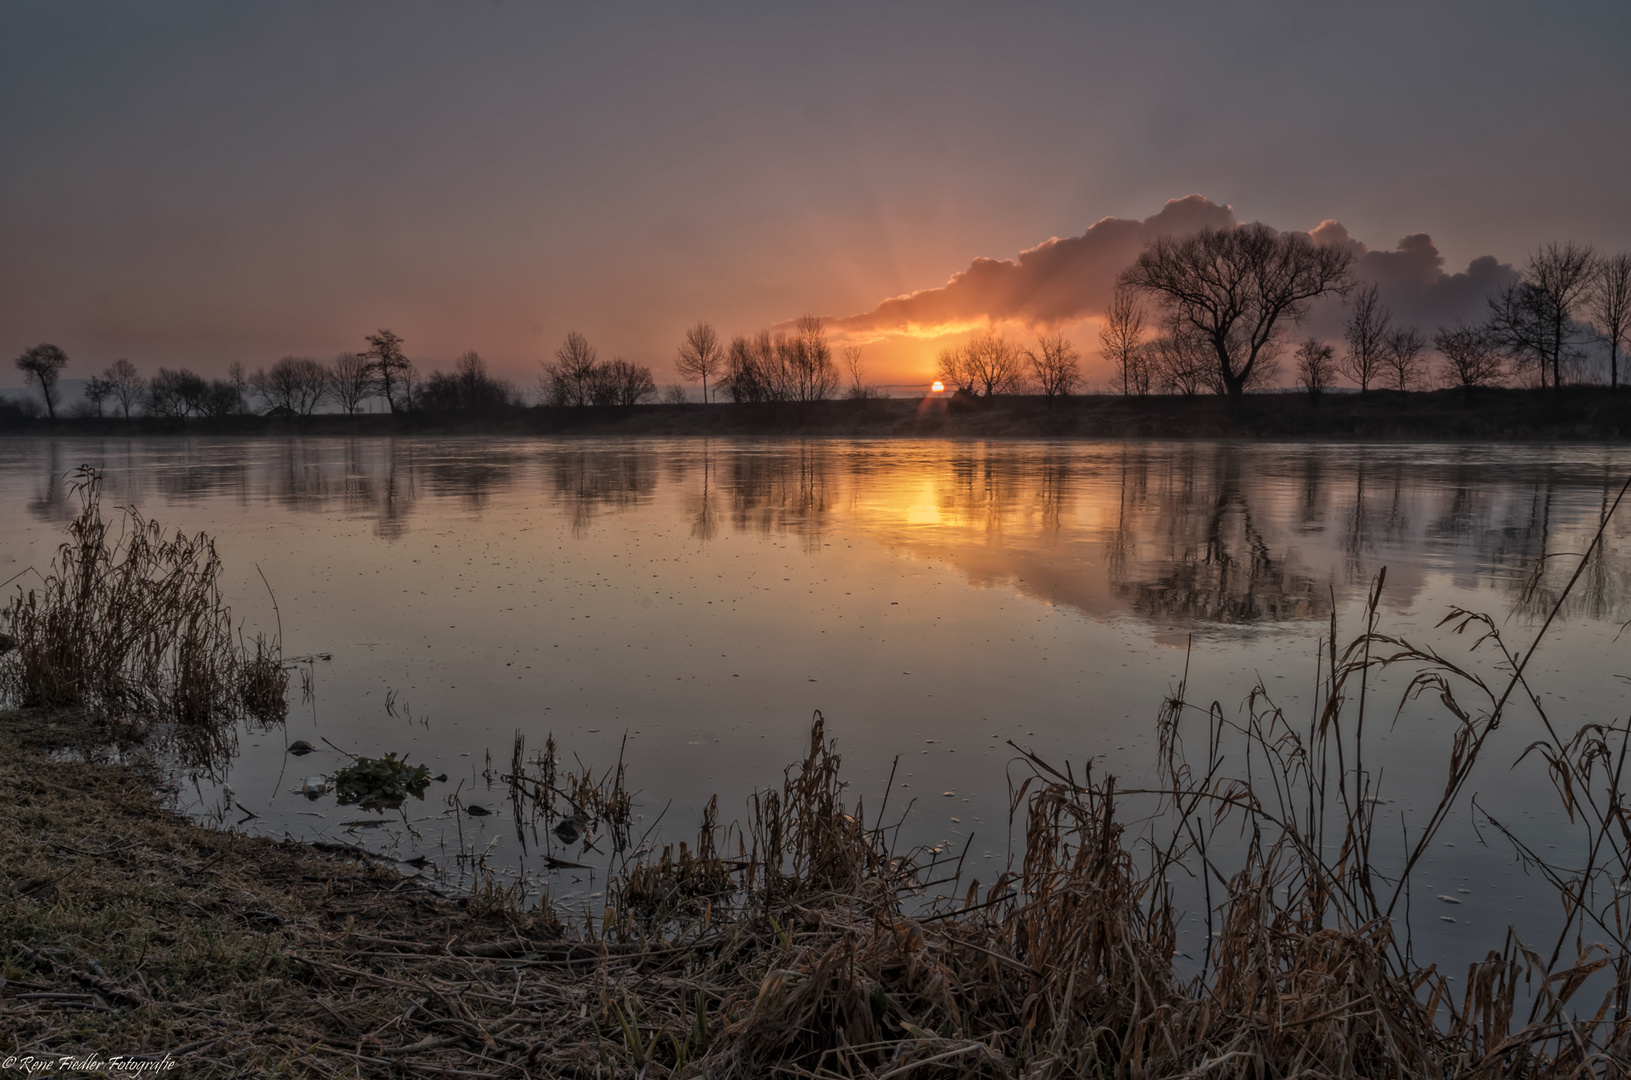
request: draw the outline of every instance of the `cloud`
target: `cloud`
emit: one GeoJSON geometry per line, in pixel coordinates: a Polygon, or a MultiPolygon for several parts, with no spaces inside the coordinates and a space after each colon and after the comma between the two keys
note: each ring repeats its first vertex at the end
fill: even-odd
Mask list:
{"type": "Polygon", "coordinates": [[[932,336],[999,322],[1017,322],[1032,326],[1074,322],[1103,311],[1109,300],[1117,274],[1132,262],[1146,241],[1155,236],[1187,233],[1206,226],[1225,227],[1236,223],[1233,210],[1196,194],[1169,201],[1159,213],[1142,220],[1107,217],[1093,224],[1080,236],[1050,239],[1012,259],[977,258],[943,286],[885,300],[870,312],[831,320],[828,326],[847,337],[863,339],[893,334],[932,336]]]}
{"type": "MultiPolygon", "coordinates": [[[[1160,212],[1142,220],[1105,217],[1079,236],[1050,239],[1010,259],[977,258],[944,285],[885,300],[869,312],[829,320],[828,325],[838,335],[854,340],[873,340],[896,335],[930,337],[1006,322],[1031,326],[1058,326],[1101,315],[1112,296],[1117,275],[1131,264],[1147,240],[1157,236],[1184,234],[1206,226],[1227,227],[1238,224],[1232,207],[1193,194],[1167,202],[1160,212]]],[[[1362,282],[1375,282],[1398,322],[1419,327],[1426,333],[1455,319],[1480,320],[1486,311],[1485,297],[1517,278],[1515,269],[1487,255],[1473,260],[1464,272],[1446,273],[1444,258],[1426,232],[1405,236],[1393,250],[1372,250],[1337,221],[1326,220],[1308,234],[1318,243],[1348,246],[1357,255],[1356,273],[1362,282]]],[[[1341,299],[1331,298],[1317,305],[1302,330],[1326,338],[1340,338],[1345,312],[1341,299]]]]}
{"type": "MultiPolygon", "coordinates": [[[[1371,249],[1356,239],[1338,222],[1327,220],[1309,234],[1319,243],[1350,245],[1358,257],[1354,272],[1362,282],[1377,284],[1383,302],[1391,309],[1396,323],[1417,327],[1429,336],[1438,327],[1458,321],[1479,322],[1487,315],[1487,297],[1518,279],[1516,269],[1488,255],[1473,259],[1465,271],[1445,273],[1445,259],[1427,233],[1413,233],[1401,239],[1393,250],[1371,249]]],[[[1346,314],[1341,301],[1327,300],[1316,308],[1303,328],[1305,332],[1328,338],[1340,337],[1346,314]]]]}

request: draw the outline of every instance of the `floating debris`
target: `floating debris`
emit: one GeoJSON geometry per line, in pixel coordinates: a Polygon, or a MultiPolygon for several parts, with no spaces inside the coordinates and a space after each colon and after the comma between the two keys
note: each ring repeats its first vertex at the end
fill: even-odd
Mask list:
{"type": "Polygon", "coordinates": [[[553,831],[556,837],[564,844],[569,845],[577,843],[588,831],[588,821],[583,815],[575,813],[562,819],[555,827],[553,831]]]}
{"type": "Polygon", "coordinates": [[[490,816],[495,812],[479,804],[472,804],[465,807],[465,812],[471,816],[479,817],[490,816]]]}
{"type": "Polygon", "coordinates": [[[365,811],[380,811],[400,808],[408,795],[423,800],[424,791],[432,781],[443,782],[447,779],[445,774],[432,778],[426,765],[409,766],[405,760],[399,760],[394,753],[388,753],[382,758],[356,757],[351,764],[335,773],[334,780],[340,805],[358,805],[365,811]]]}
{"type": "Polygon", "coordinates": [[[286,752],[297,756],[303,756],[311,753],[316,752],[317,748],[303,740],[297,740],[288,747],[286,752]]]}
{"type": "Polygon", "coordinates": [[[1442,902],[1458,905],[1462,903],[1461,899],[1447,895],[1438,895],[1436,898],[1442,902]]]}
{"type": "Polygon", "coordinates": [[[315,775],[303,779],[297,791],[313,801],[328,792],[328,777],[324,775],[315,775]]]}

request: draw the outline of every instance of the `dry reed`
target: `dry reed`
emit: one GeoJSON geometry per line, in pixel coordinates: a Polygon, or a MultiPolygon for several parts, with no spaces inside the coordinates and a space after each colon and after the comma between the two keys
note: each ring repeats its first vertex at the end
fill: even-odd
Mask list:
{"type": "Polygon", "coordinates": [[[1,614],[16,647],[0,658],[0,698],[16,706],[83,708],[109,721],[166,724],[188,764],[219,765],[234,750],[235,721],[246,720],[266,728],[284,720],[287,677],[276,640],[259,636],[247,646],[220,592],[221,563],[211,537],[166,532],[129,506],[112,523],[102,516],[98,471],[84,466],[71,473],[70,485],[82,504],[50,569],[36,588],[19,588],[1,614]]]}

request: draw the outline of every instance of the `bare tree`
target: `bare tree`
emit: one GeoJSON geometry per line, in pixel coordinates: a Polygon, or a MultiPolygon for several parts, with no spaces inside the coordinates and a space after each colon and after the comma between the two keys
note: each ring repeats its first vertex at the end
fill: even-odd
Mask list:
{"type": "Polygon", "coordinates": [[[1152,374],[1158,384],[1169,391],[1192,397],[1213,388],[1216,360],[1210,345],[1193,328],[1170,318],[1163,332],[1146,344],[1152,374]]]}
{"type": "Polygon", "coordinates": [[[625,406],[636,405],[656,396],[657,390],[650,368],[619,358],[615,358],[604,366],[605,372],[603,379],[610,389],[610,404],[625,406]]]}
{"type": "Polygon", "coordinates": [[[1182,237],[1157,237],[1148,242],[1135,263],[1119,277],[1119,285],[1154,294],[1169,314],[1192,327],[1210,344],[1215,355],[1218,379],[1233,403],[1238,405],[1260,362],[1272,357],[1277,347],[1276,335],[1284,323],[1299,324],[1314,299],[1331,292],[1345,295],[1352,283],[1351,268],[1356,256],[1346,247],[1316,245],[1306,233],[1279,233],[1259,223],[1233,228],[1206,228],[1182,237]]]}
{"type": "Polygon", "coordinates": [[[1621,351],[1631,339],[1631,253],[1600,257],[1596,262],[1586,302],[1586,309],[1598,337],[1610,348],[1611,388],[1618,389],[1618,361],[1621,351]]]}
{"type": "Polygon", "coordinates": [[[200,412],[207,417],[218,418],[240,414],[243,410],[243,396],[235,380],[229,379],[211,381],[199,404],[200,412]]]}
{"type": "Polygon", "coordinates": [[[1146,317],[1136,289],[1118,288],[1107,311],[1099,335],[1101,356],[1111,362],[1119,376],[1124,396],[1133,395],[1141,383],[1144,393],[1148,392],[1149,377],[1147,369],[1148,352],[1142,347],[1146,317]]]}
{"type": "Polygon", "coordinates": [[[866,400],[870,395],[864,381],[864,371],[862,358],[863,350],[859,345],[848,345],[843,348],[844,367],[851,380],[851,384],[848,395],[853,400],[866,400]]]}
{"type": "Polygon", "coordinates": [[[26,350],[14,363],[25,374],[25,384],[39,386],[47,408],[49,418],[54,420],[58,381],[62,370],[68,362],[67,354],[59,347],[49,343],[42,343],[26,350]]]}
{"type": "Polygon", "coordinates": [[[801,402],[823,401],[833,397],[838,385],[838,375],[826,337],[823,320],[819,317],[806,315],[797,320],[795,335],[778,341],[778,352],[787,387],[786,399],[801,402]]]}
{"type": "Polygon", "coordinates": [[[227,381],[231,386],[236,396],[236,404],[232,411],[235,414],[241,414],[247,409],[248,391],[248,381],[243,364],[237,360],[229,364],[227,381]]]}
{"type": "Polygon", "coordinates": [[[1386,335],[1384,343],[1384,362],[1387,372],[1392,378],[1397,390],[1406,391],[1418,386],[1424,380],[1426,363],[1425,356],[1427,341],[1415,327],[1400,327],[1392,330],[1386,335]]]}
{"type": "Polygon", "coordinates": [[[676,355],[675,366],[680,375],[690,381],[701,380],[704,404],[708,401],[708,379],[718,374],[725,360],[725,352],[714,329],[706,321],[700,321],[687,331],[676,355]]]}
{"type": "Polygon", "coordinates": [[[1548,375],[1554,388],[1562,387],[1564,360],[1575,358],[1584,333],[1573,317],[1593,283],[1591,271],[1596,261],[1589,246],[1553,242],[1531,254],[1519,281],[1490,299],[1491,313],[1487,328],[1503,350],[1521,367],[1537,367],[1541,387],[1547,386],[1548,375]]]}
{"type": "Polygon", "coordinates": [[[970,394],[974,393],[975,380],[970,366],[967,362],[964,349],[960,347],[945,347],[937,354],[937,380],[958,391],[970,394]]]}
{"type": "Polygon", "coordinates": [[[1484,326],[1472,326],[1459,322],[1452,327],[1440,328],[1434,336],[1433,344],[1444,359],[1442,381],[1449,385],[1461,386],[1469,391],[1475,387],[1498,383],[1504,375],[1504,366],[1500,348],[1484,326]]]}
{"type": "Polygon", "coordinates": [[[1315,337],[1309,336],[1300,343],[1296,351],[1298,384],[1305,388],[1313,401],[1317,403],[1324,391],[1331,386],[1335,372],[1335,348],[1315,337]]]}
{"type": "Polygon", "coordinates": [[[1391,329],[1391,312],[1381,301],[1378,286],[1371,284],[1360,289],[1355,293],[1350,314],[1343,330],[1347,348],[1338,365],[1338,371],[1358,386],[1361,393],[1367,393],[1371,382],[1379,378],[1387,355],[1387,339],[1391,329]]]}
{"type": "Polygon", "coordinates": [[[139,404],[145,396],[146,388],[145,380],[141,377],[133,364],[126,359],[121,358],[117,360],[104,371],[103,376],[110,384],[112,397],[118,401],[124,417],[128,419],[132,406],[139,404]]]}
{"type": "Polygon", "coordinates": [[[1055,398],[1069,396],[1080,381],[1079,356],[1074,346],[1062,333],[1057,331],[1052,334],[1039,336],[1036,350],[1026,350],[1026,356],[1029,361],[1040,391],[1051,406],[1055,398]]]}
{"type": "Polygon", "coordinates": [[[762,332],[755,338],[740,336],[733,338],[727,354],[724,379],[721,384],[733,402],[761,402],[772,399],[768,368],[774,363],[774,347],[768,332],[762,332]]]}
{"type": "Polygon", "coordinates": [[[545,365],[544,375],[540,378],[540,386],[545,400],[552,404],[563,406],[585,406],[592,403],[591,385],[598,361],[598,350],[579,332],[571,331],[556,352],[554,362],[545,365]]]}
{"type": "Polygon", "coordinates": [[[668,405],[682,405],[687,403],[687,396],[684,386],[677,384],[669,384],[662,390],[662,403],[668,405]]]}
{"type": "Polygon", "coordinates": [[[375,383],[392,413],[397,412],[399,395],[405,408],[411,407],[412,388],[411,363],[403,351],[403,340],[388,329],[382,329],[376,334],[365,337],[370,347],[364,354],[369,359],[375,383]]]}
{"type": "Polygon", "coordinates": [[[971,338],[962,348],[963,378],[958,382],[961,389],[965,381],[969,390],[987,397],[1018,392],[1023,386],[1024,373],[1020,351],[1000,336],[987,331],[971,338]]]}
{"type": "Polygon", "coordinates": [[[174,370],[162,367],[148,383],[147,408],[154,415],[173,418],[182,418],[195,411],[202,412],[209,385],[200,375],[185,368],[174,370]]]}
{"type": "Polygon", "coordinates": [[[331,392],[342,410],[349,415],[360,412],[362,401],[371,395],[373,386],[373,370],[368,356],[363,353],[340,353],[331,364],[329,375],[331,392]]]}
{"type": "Polygon", "coordinates": [[[103,414],[103,402],[113,394],[113,385],[105,376],[93,376],[86,383],[83,393],[84,399],[94,405],[96,416],[100,418],[103,414]]]}
{"type": "Polygon", "coordinates": [[[328,394],[331,384],[330,374],[323,364],[311,358],[284,357],[267,369],[258,370],[250,379],[250,384],[269,410],[282,410],[299,415],[310,415],[328,394]]]}

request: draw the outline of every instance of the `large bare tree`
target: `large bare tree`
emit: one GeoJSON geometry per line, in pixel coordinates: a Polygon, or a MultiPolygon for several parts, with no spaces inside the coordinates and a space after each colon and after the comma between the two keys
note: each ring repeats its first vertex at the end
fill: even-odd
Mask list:
{"type": "Polygon", "coordinates": [[[708,402],[708,380],[718,375],[725,361],[725,351],[715,330],[705,321],[700,321],[687,331],[676,353],[675,366],[680,375],[690,381],[701,381],[704,403],[708,402]]]}
{"type": "Polygon", "coordinates": [[[1592,274],[1591,286],[1586,299],[1586,310],[1598,337],[1609,347],[1611,388],[1618,389],[1618,360],[1631,335],[1631,252],[1598,258],[1592,274]]]}
{"type": "Polygon", "coordinates": [[[1149,355],[1143,344],[1146,316],[1136,289],[1118,288],[1107,310],[1099,334],[1101,356],[1110,362],[1119,376],[1124,396],[1130,396],[1141,389],[1144,394],[1148,392],[1149,378],[1147,370],[1149,355]]]}
{"type": "Polygon", "coordinates": [[[1285,324],[1299,323],[1314,300],[1329,293],[1346,294],[1352,283],[1353,252],[1344,246],[1318,245],[1305,233],[1280,233],[1260,223],[1231,228],[1206,228],[1181,237],[1157,237],[1148,242],[1133,266],[1122,273],[1118,284],[1152,294],[1172,316],[1189,325],[1212,346],[1219,380],[1232,402],[1238,405],[1260,362],[1271,360],[1285,324]]]}
{"type": "Polygon", "coordinates": [[[1391,332],[1391,312],[1381,300],[1378,286],[1371,284],[1358,290],[1354,295],[1349,316],[1344,327],[1346,350],[1338,362],[1338,371],[1358,386],[1361,393],[1367,393],[1371,382],[1381,375],[1386,358],[1388,337],[1391,332]]]}
{"type": "Polygon", "coordinates": [[[39,386],[47,407],[49,417],[54,421],[58,382],[62,370],[68,362],[67,354],[55,344],[43,343],[28,349],[15,360],[16,367],[24,373],[26,384],[39,386]]]}

